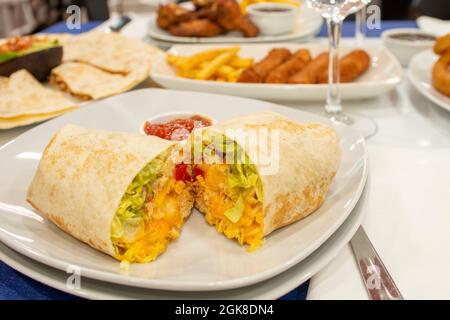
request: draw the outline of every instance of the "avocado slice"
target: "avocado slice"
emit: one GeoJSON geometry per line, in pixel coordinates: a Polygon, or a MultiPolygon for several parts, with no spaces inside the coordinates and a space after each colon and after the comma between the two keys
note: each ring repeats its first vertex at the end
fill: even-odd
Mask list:
{"type": "Polygon", "coordinates": [[[31,73],[34,77],[40,81],[46,81],[48,76],[53,68],[62,63],[63,49],[57,42],[41,42],[33,44],[29,49],[21,51],[12,51],[0,53],[0,76],[9,76],[13,73],[21,69],[25,69],[31,73]]]}

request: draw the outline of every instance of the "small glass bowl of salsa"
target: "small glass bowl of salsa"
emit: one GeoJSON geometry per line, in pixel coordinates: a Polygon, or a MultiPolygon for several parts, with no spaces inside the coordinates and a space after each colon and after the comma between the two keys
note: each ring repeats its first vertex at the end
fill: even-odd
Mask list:
{"type": "Polygon", "coordinates": [[[192,130],[199,128],[211,126],[217,122],[209,116],[203,114],[192,112],[172,112],[155,116],[145,121],[142,125],[140,130],[141,134],[157,136],[164,139],[174,141],[182,141],[187,139],[192,130]]]}

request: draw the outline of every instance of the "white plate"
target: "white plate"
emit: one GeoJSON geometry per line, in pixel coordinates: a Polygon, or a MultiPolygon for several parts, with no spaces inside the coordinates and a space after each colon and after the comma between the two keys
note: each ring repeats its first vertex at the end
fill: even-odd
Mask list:
{"type": "Polygon", "coordinates": [[[330,262],[350,240],[361,223],[364,212],[364,203],[369,191],[365,188],[360,200],[347,219],[328,240],[308,257],[288,270],[270,279],[253,285],[241,288],[221,291],[215,291],[213,295],[209,292],[189,292],[156,290],[130,287],[108,283],[87,278],[82,278],[79,289],[71,289],[66,285],[68,274],[35,261],[20,254],[9,248],[0,242],[0,260],[16,270],[36,280],[59,290],[78,296],[91,299],[176,299],[185,300],[200,299],[204,300],[211,299],[239,299],[243,300],[254,299],[276,299],[291,291],[313,276],[330,262]]]}
{"type": "Polygon", "coordinates": [[[225,34],[214,37],[201,38],[197,37],[186,37],[172,36],[169,32],[158,27],[156,13],[152,15],[149,23],[148,32],[148,36],[154,39],[165,42],[169,42],[173,44],[180,43],[192,44],[199,43],[213,43],[217,44],[222,43],[256,43],[279,42],[297,40],[314,36],[319,32],[323,21],[320,15],[314,10],[309,8],[303,4],[299,10],[299,16],[296,25],[291,33],[273,36],[260,35],[256,37],[244,37],[238,32],[229,32],[225,34]]]}
{"type": "Polygon", "coordinates": [[[99,129],[134,132],[138,132],[142,121],[154,115],[171,111],[190,111],[209,115],[218,121],[260,110],[271,110],[301,121],[328,121],[317,116],[277,105],[253,100],[199,93],[152,89],[144,89],[131,92],[93,103],[86,107],[48,122],[32,129],[0,149],[0,175],[2,179],[0,186],[0,240],[13,249],[36,260],[64,271],[72,265],[78,266],[83,276],[121,284],[157,289],[189,291],[222,290],[250,285],[270,278],[286,270],[304,259],[328,239],[346,219],[360,196],[367,176],[367,154],[364,140],[351,128],[343,126],[336,127],[340,135],[343,152],[342,162],[324,205],[308,218],[275,232],[267,238],[264,247],[250,254],[236,243],[219,234],[205,222],[201,214],[195,211],[187,222],[179,240],[170,245],[167,251],[153,263],[132,265],[127,275],[120,270],[118,262],[71,237],[49,222],[41,218],[25,201],[26,191],[36,169],[41,152],[55,132],[64,124],[71,123],[99,129]]]}
{"type": "MultiPolygon", "coordinates": [[[[299,101],[303,100],[310,101],[324,100],[326,96],[327,84],[298,85],[286,84],[267,84],[233,83],[210,81],[196,80],[177,77],[172,67],[166,61],[166,57],[162,56],[152,66],[151,76],[154,81],[163,87],[172,89],[185,90],[224,94],[261,99],[283,101],[299,101]]],[[[369,70],[354,82],[341,85],[341,94],[343,99],[358,99],[376,97],[395,88],[400,83],[402,75],[402,68],[395,57],[384,47],[367,45],[364,49],[369,53],[372,59],[372,64],[369,70]]],[[[273,47],[285,47],[292,51],[302,48],[309,48],[314,57],[319,53],[327,50],[327,46],[323,44],[255,44],[241,46],[240,57],[252,57],[257,61],[261,60],[273,47]]],[[[177,45],[170,48],[169,53],[184,55],[190,55],[214,47],[223,47],[223,45],[177,45]]],[[[345,54],[355,48],[342,45],[341,53],[345,54]]]]}
{"type": "Polygon", "coordinates": [[[413,86],[427,98],[439,106],[448,111],[450,111],[450,97],[448,97],[436,90],[432,85],[432,70],[434,63],[438,60],[438,56],[431,50],[427,50],[420,53],[414,56],[409,65],[408,76],[413,86]]]}

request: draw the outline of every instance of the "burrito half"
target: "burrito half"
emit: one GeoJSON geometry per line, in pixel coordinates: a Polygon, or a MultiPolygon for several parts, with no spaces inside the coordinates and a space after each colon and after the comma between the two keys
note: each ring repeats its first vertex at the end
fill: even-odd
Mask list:
{"type": "Polygon", "coordinates": [[[323,204],[331,182],[339,166],[341,153],[337,134],[334,130],[324,125],[316,123],[301,124],[271,112],[262,112],[238,118],[201,130],[202,161],[199,161],[195,147],[198,142],[198,130],[193,133],[194,149],[196,206],[205,215],[206,221],[230,239],[235,239],[242,245],[247,244],[249,251],[258,248],[262,243],[264,236],[279,228],[297,221],[309,215],[323,204]]]}
{"type": "Polygon", "coordinates": [[[193,205],[193,198],[190,185],[175,177],[177,166],[171,155],[174,143],[156,137],[125,133],[105,132],[69,125],[64,127],[53,137],[43,153],[37,172],[29,188],[27,198],[28,202],[46,217],[67,233],[97,249],[121,261],[142,263],[152,261],[165,251],[169,243],[178,238],[185,219],[190,213],[193,205]]]}

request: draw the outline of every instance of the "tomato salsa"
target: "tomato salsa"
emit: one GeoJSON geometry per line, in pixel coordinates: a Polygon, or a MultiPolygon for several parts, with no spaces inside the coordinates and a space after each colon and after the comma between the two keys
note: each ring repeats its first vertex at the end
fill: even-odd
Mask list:
{"type": "Polygon", "coordinates": [[[180,118],[174,119],[164,123],[154,123],[147,121],[144,126],[144,131],[146,135],[153,135],[168,140],[177,141],[186,140],[193,129],[197,128],[206,127],[212,125],[212,121],[205,117],[198,115],[194,115],[188,118],[180,118]]]}

